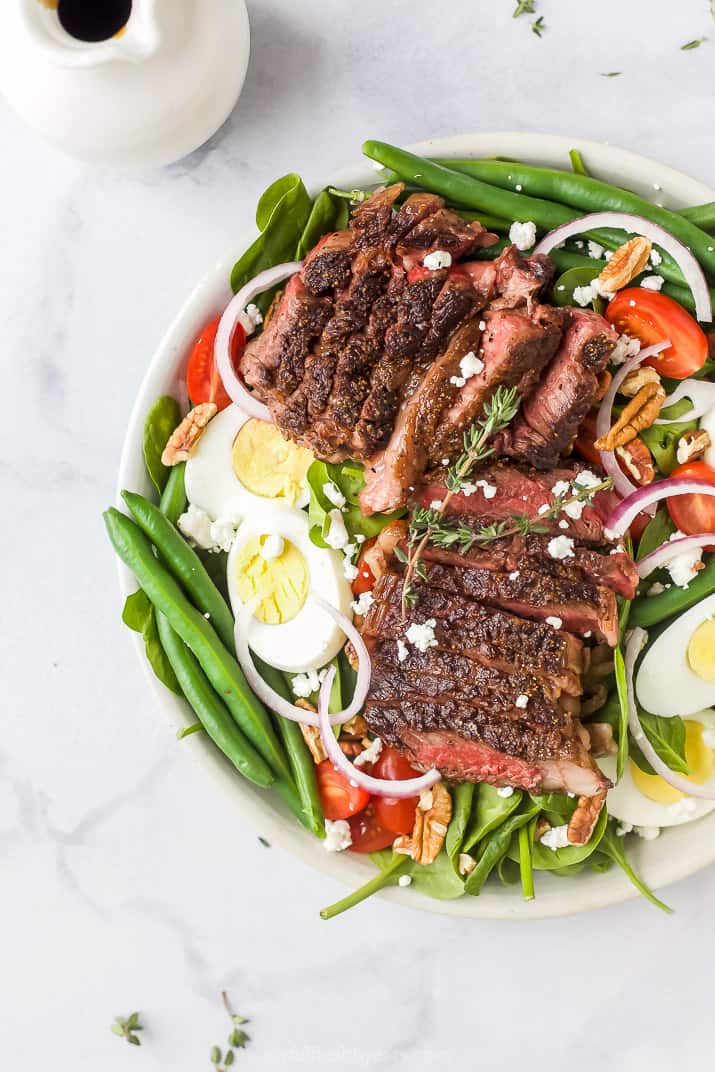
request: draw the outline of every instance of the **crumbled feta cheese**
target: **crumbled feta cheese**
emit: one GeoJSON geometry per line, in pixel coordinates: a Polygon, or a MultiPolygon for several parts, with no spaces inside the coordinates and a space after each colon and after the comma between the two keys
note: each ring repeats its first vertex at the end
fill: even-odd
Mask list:
{"type": "Polygon", "coordinates": [[[568,503],[563,506],[563,511],[570,519],[578,520],[581,516],[586,505],[586,501],[575,500],[569,503],[568,503]]]}
{"type": "Polygon", "coordinates": [[[555,629],[561,629],[563,624],[563,620],[558,616],[547,616],[545,619],[546,624],[550,625],[555,629]]]}
{"type": "Polygon", "coordinates": [[[357,566],[351,562],[349,558],[346,558],[343,563],[343,571],[345,579],[351,582],[355,580],[358,577],[359,571],[357,566]]]}
{"type": "Polygon", "coordinates": [[[507,799],[513,795],[514,791],[513,787],[509,786],[497,788],[497,795],[501,798],[507,799]]]}
{"type": "Polygon", "coordinates": [[[352,557],[355,553],[357,549],[355,543],[347,543],[342,549],[343,554],[348,557],[352,557]]]}
{"type": "Polygon", "coordinates": [[[562,560],[574,556],[574,540],[568,536],[562,535],[551,538],[547,545],[547,552],[553,559],[562,560]]]}
{"type": "Polygon", "coordinates": [[[579,239],[574,242],[574,244],[575,248],[582,249],[583,249],[584,245],[584,244],[583,240],[579,239]]]}
{"type": "Polygon", "coordinates": [[[449,458],[447,457],[443,457],[441,461],[442,466],[446,466],[445,467],[449,465],[449,458]]]}
{"type": "Polygon", "coordinates": [[[368,591],[361,594],[358,599],[352,602],[351,606],[354,613],[360,616],[364,616],[375,601],[372,592],[368,591]]]}
{"type": "Polygon", "coordinates": [[[366,538],[367,537],[363,534],[358,534],[354,537],[356,544],[361,544],[365,542],[366,538]]]}
{"type": "Polygon", "coordinates": [[[594,298],[594,292],[591,284],[586,285],[573,288],[573,299],[579,306],[584,307],[591,305],[594,298]]]}
{"type": "Polygon", "coordinates": [[[590,489],[598,487],[602,483],[602,479],[588,469],[585,469],[578,473],[574,480],[574,483],[577,489],[590,489]]]}
{"type": "Polygon", "coordinates": [[[328,513],[329,523],[328,530],[324,538],[326,543],[334,549],[342,549],[349,541],[349,537],[342,514],[338,508],[334,508],[328,513]]]}
{"type": "Polygon", "coordinates": [[[380,737],[376,737],[354,760],[354,765],[360,767],[377,762],[382,752],[383,743],[380,737]]]}
{"type": "Polygon", "coordinates": [[[536,238],[536,227],[535,223],[531,221],[523,222],[516,221],[510,226],[509,237],[510,241],[521,251],[527,250],[534,246],[536,238]]]}
{"type": "Polygon", "coordinates": [[[402,663],[407,659],[409,654],[408,649],[406,645],[402,639],[397,640],[398,657],[398,661],[402,663]]]}
{"type": "MultiPolygon", "coordinates": [[[[695,550],[683,552],[670,560],[665,566],[676,586],[686,589],[702,567],[702,549],[696,548],[695,550]]],[[[677,529],[670,537],[670,541],[684,538],[685,534],[677,529]]]]}
{"type": "Polygon", "coordinates": [[[450,267],[452,263],[452,256],[448,251],[442,250],[437,250],[424,257],[423,266],[431,270],[436,270],[450,267]]]}
{"type": "Polygon", "coordinates": [[[524,709],[528,706],[529,698],[527,694],[521,693],[523,694],[518,695],[515,701],[515,706],[520,709],[524,709]]]}
{"type": "Polygon", "coordinates": [[[486,321],[482,320],[481,319],[478,326],[480,331],[483,332],[485,331],[487,326],[486,321]]]}
{"type": "Polygon", "coordinates": [[[266,561],[272,561],[284,553],[285,545],[283,538],[276,534],[269,534],[266,538],[261,547],[260,556],[266,561]]]}
{"type": "Polygon", "coordinates": [[[522,184],[517,183],[515,186],[515,191],[518,192],[522,192],[523,187],[522,184]]]}
{"type": "Polygon", "coordinates": [[[646,591],[646,597],[654,597],[661,594],[666,590],[664,585],[659,582],[654,582],[646,591]]]}
{"type": "Polygon", "coordinates": [[[459,493],[464,495],[468,497],[472,495],[477,489],[477,484],[468,482],[465,482],[460,485],[459,493]]]}
{"type": "Polygon", "coordinates": [[[596,259],[600,259],[603,257],[604,247],[598,243],[592,240],[588,240],[588,251],[589,257],[596,259]]]}
{"type": "Polygon", "coordinates": [[[309,670],[304,673],[295,675],[292,679],[291,684],[292,690],[296,696],[304,699],[319,691],[321,685],[326,673],[325,669],[319,673],[314,670],[309,670]]]}
{"type": "Polygon", "coordinates": [[[569,846],[568,831],[568,824],[558,826],[552,827],[543,834],[539,840],[542,845],[555,851],[559,849],[569,846]]]}
{"type": "Polygon", "coordinates": [[[459,388],[463,387],[466,383],[466,378],[454,375],[456,376],[451,376],[449,382],[453,385],[459,388]]]}
{"type": "Polygon", "coordinates": [[[656,248],[652,248],[650,255],[650,261],[653,267],[658,267],[662,262],[662,257],[656,248]]]}
{"type": "Polygon", "coordinates": [[[404,874],[399,876],[398,881],[398,886],[404,888],[410,886],[412,882],[412,878],[409,874],[404,874]]]}
{"type": "Polygon", "coordinates": [[[683,797],[669,806],[668,810],[671,815],[677,818],[692,816],[697,811],[697,801],[691,797],[683,797]]]}
{"type": "Polygon", "coordinates": [[[508,576],[509,580],[511,581],[515,581],[520,576],[520,572],[519,570],[515,570],[511,572],[510,572],[508,576]]]}
{"type": "Polygon", "coordinates": [[[704,729],[701,733],[701,738],[704,745],[709,748],[715,749],[715,729],[704,729]]]}
{"type": "Polygon", "coordinates": [[[209,549],[214,545],[211,536],[211,518],[205,511],[191,503],[186,512],[179,517],[177,523],[179,529],[186,538],[203,549],[209,549]]]}
{"type": "Polygon", "coordinates": [[[490,500],[496,496],[497,492],[497,486],[490,483],[484,479],[480,479],[475,482],[475,488],[480,488],[485,499],[490,500]]]}
{"type": "Polygon", "coordinates": [[[229,551],[233,543],[236,536],[236,524],[232,519],[226,518],[221,518],[212,522],[210,528],[211,550],[216,551],[229,551]]]}
{"type": "Polygon", "coordinates": [[[324,849],[329,852],[338,852],[343,851],[349,847],[352,843],[352,839],[351,830],[348,822],[342,819],[333,821],[326,819],[325,824],[326,836],[323,842],[324,849]]]}
{"type": "Polygon", "coordinates": [[[583,637],[586,638],[590,638],[592,635],[592,630],[588,630],[583,633],[583,637]]]}
{"type": "Polygon", "coordinates": [[[612,352],[611,359],[612,364],[617,365],[623,364],[627,358],[636,355],[640,352],[641,346],[640,340],[630,337],[626,334],[620,335],[612,352]]]}
{"type": "Polygon", "coordinates": [[[537,511],[537,515],[542,516],[546,515],[551,509],[550,504],[545,503],[540,506],[537,511]]]}
{"type": "Polygon", "coordinates": [[[210,620],[211,614],[210,616],[210,612],[204,612],[204,614],[203,615],[206,620],[210,620]]]}
{"type": "Polygon", "coordinates": [[[345,505],[346,501],[345,497],[337,486],[333,481],[328,481],[322,485],[322,490],[325,497],[336,507],[340,508],[345,505]]]}
{"type": "Polygon", "coordinates": [[[638,836],[647,841],[654,840],[660,836],[661,831],[659,827],[653,826],[636,826],[635,831],[638,835],[638,836]]]}
{"type": "Polygon", "coordinates": [[[626,821],[622,821],[617,825],[616,830],[616,835],[619,837],[624,837],[628,834],[632,832],[634,828],[632,824],[626,821]]]}
{"type": "Polygon", "coordinates": [[[434,499],[430,504],[430,509],[435,510],[439,510],[443,504],[441,499],[434,499]]]}
{"type": "Polygon", "coordinates": [[[462,357],[460,361],[460,370],[462,375],[466,380],[482,372],[484,368],[484,362],[475,355],[473,351],[470,351],[462,357]]]}
{"type": "Polygon", "coordinates": [[[254,304],[249,304],[244,311],[239,314],[239,321],[247,336],[252,335],[257,327],[263,322],[263,317],[258,307],[254,304]]]}
{"type": "Polygon", "coordinates": [[[561,519],[558,524],[560,529],[564,530],[568,530],[569,526],[569,524],[565,519],[561,519]]]}
{"type": "Polygon", "coordinates": [[[552,492],[554,496],[558,497],[566,495],[570,490],[570,482],[563,480],[558,480],[552,487],[552,492]]]}
{"type": "Polygon", "coordinates": [[[423,653],[431,647],[437,646],[437,641],[435,638],[435,633],[436,619],[430,618],[423,623],[412,623],[407,630],[405,634],[406,640],[423,653]]]}
{"type": "Polygon", "coordinates": [[[664,278],[658,275],[649,275],[641,280],[640,287],[654,291],[660,291],[664,282],[664,278]]]}

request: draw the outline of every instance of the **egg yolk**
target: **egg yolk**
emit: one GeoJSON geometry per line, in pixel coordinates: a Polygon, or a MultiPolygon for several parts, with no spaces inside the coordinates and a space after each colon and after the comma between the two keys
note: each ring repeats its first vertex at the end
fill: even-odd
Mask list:
{"type": "Polygon", "coordinates": [[[294,618],[303,606],[308,593],[309,581],[306,560],[299,550],[285,539],[282,552],[276,557],[264,558],[261,552],[268,535],[257,535],[249,538],[237,554],[234,564],[234,574],[235,588],[239,598],[244,604],[259,596],[259,601],[253,616],[265,624],[284,624],[294,618]]]}
{"type": "MultiPolygon", "coordinates": [[[[685,748],[685,756],[690,772],[688,779],[697,784],[704,784],[715,773],[715,752],[704,743],[702,735],[705,728],[700,722],[685,720],[686,739],[685,748]]],[[[643,795],[656,802],[666,804],[674,803],[683,798],[685,794],[671,786],[660,776],[644,773],[631,759],[631,772],[635,785],[643,795]]]]}
{"type": "Polygon", "coordinates": [[[264,421],[250,418],[240,429],[234,441],[232,451],[232,465],[234,473],[243,486],[253,493],[266,498],[280,499],[295,505],[305,485],[307,470],[314,459],[310,451],[285,439],[277,427],[264,421]]]}
{"type": "Polygon", "coordinates": [[[715,619],[711,618],[700,624],[691,636],[687,650],[687,661],[692,671],[705,681],[715,684],[715,619]]]}

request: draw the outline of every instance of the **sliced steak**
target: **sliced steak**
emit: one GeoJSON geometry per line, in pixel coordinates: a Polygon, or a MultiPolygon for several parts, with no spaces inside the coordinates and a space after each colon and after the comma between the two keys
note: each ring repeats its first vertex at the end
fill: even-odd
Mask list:
{"type": "Polygon", "coordinates": [[[617,339],[614,328],[602,317],[593,311],[573,309],[571,323],[560,347],[537,387],[525,401],[519,414],[508,431],[502,435],[501,452],[542,469],[553,467],[561,454],[571,448],[579,426],[597,398],[599,390],[599,376],[608,362],[617,339]]]}

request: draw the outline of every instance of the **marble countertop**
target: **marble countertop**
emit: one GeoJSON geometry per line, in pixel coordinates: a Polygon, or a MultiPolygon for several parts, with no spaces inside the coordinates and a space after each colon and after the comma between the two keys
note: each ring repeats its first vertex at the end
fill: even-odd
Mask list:
{"type": "Polygon", "coordinates": [[[364,136],[404,142],[468,130],[528,130],[580,135],[626,145],[715,184],[711,132],[715,31],[706,0],[601,0],[600,4],[539,2],[548,29],[540,40],[511,15],[513,2],[430,4],[401,0],[297,4],[282,0],[251,0],[253,48],[244,94],[229,122],[201,151],[163,171],[129,175],[88,169],[46,148],[0,103],[0,191],[4,205],[0,270],[4,378],[0,481],[2,720],[0,740],[0,1066],[39,1072],[208,1070],[210,1047],[228,1034],[219,996],[223,987],[250,1020],[251,1045],[239,1058],[246,1070],[414,1069],[464,1061],[469,1068],[518,1067],[527,1054],[531,1069],[694,1069],[711,1049],[714,870],[705,871],[667,892],[677,914],[669,919],[639,901],[586,916],[530,923],[461,922],[372,902],[326,925],[316,911],[340,895],[340,887],[276,848],[264,847],[192,761],[190,743],[178,745],[157,712],[122,626],[113,559],[99,517],[111,497],[125,421],[147,360],[185,294],[250,219],[257,196],[272,178],[294,168],[311,181],[355,158],[364,136]],[[113,1016],[138,1008],[147,1024],[143,1048],[134,1050],[108,1032],[113,1016]],[[712,39],[696,51],[680,52],[680,44],[705,34],[712,39]]]}

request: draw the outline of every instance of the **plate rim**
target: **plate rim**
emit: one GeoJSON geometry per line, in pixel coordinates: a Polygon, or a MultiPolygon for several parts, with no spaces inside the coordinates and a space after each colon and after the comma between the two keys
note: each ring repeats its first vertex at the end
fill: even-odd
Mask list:
{"type": "MultiPolygon", "coordinates": [[[[579,137],[506,131],[434,137],[407,147],[422,155],[434,152],[446,157],[497,155],[517,156],[528,161],[568,162],[568,150],[575,146],[595,161],[598,172],[616,172],[624,185],[651,191],[661,188],[672,206],[711,200],[715,193],[707,184],[661,162],[620,147],[579,137]]],[[[126,429],[120,458],[115,499],[118,507],[123,508],[120,491],[126,487],[146,492],[150,484],[142,466],[142,430],[148,408],[159,394],[170,393],[185,401],[182,373],[188,342],[212,314],[219,313],[231,295],[228,280],[229,268],[258,233],[254,226],[207,270],[184,301],[156,347],[138,388],[126,429]]],[[[628,901],[640,896],[620,871],[578,876],[567,883],[548,874],[541,875],[536,899],[526,903],[514,888],[492,887],[477,898],[465,896],[452,901],[437,900],[408,889],[393,887],[379,892],[383,899],[421,911],[473,919],[529,919],[558,918],[628,901]]],[[[327,854],[321,843],[301,827],[277,798],[261,796],[261,791],[236,776],[233,768],[203,734],[190,737],[199,762],[237,807],[246,821],[307,865],[353,889],[375,873],[371,862],[354,854],[327,854]]],[[[697,872],[715,861],[715,839],[693,837],[693,827],[715,833],[715,813],[691,825],[667,831],[658,841],[634,845],[634,862],[654,889],[660,889],[697,872]],[[672,858],[659,859],[660,844],[672,841],[674,833],[685,846],[672,858]]],[[[187,703],[167,690],[154,676],[144,654],[142,638],[134,633],[131,639],[155,699],[173,729],[194,721],[187,703]]],[[[327,182],[350,187],[375,181],[375,171],[364,159],[330,174],[322,185],[313,184],[313,195],[327,182]]],[[[117,559],[121,599],[137,588],[130,571],[117,559]]]]}

